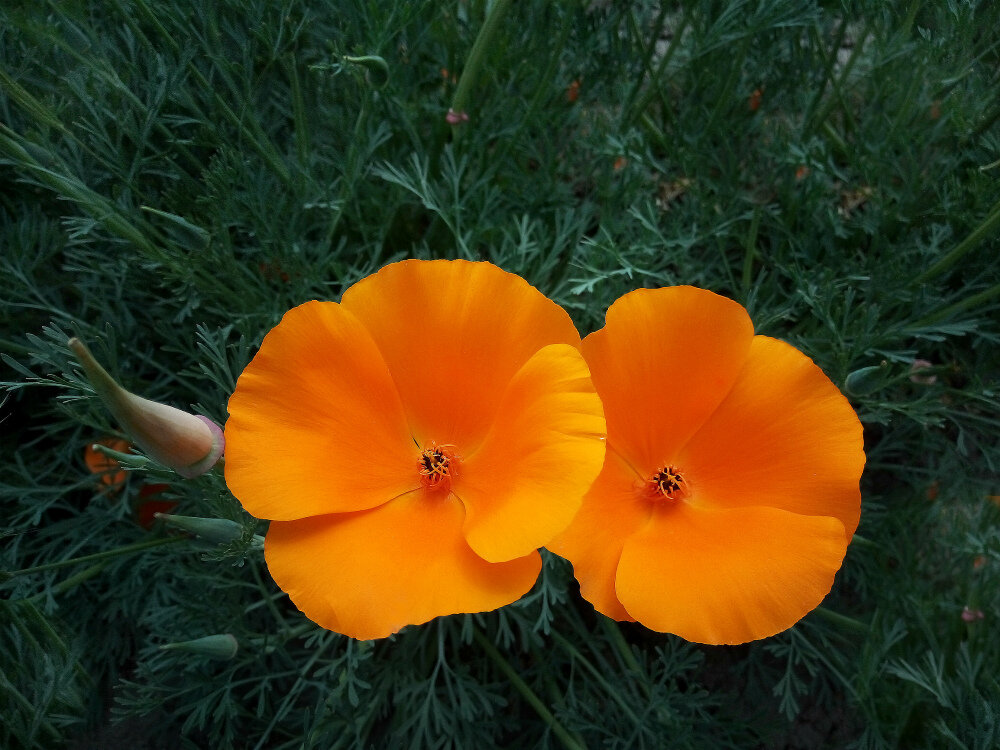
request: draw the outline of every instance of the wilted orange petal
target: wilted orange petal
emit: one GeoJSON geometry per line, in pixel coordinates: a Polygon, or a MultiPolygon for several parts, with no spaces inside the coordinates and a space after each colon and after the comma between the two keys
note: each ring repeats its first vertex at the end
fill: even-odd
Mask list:
{"type": "Polygon", "coordinates": [[[682,286],[651,290],[641,289],[622,296],[608,309],[605,327],[587,336],[582,345],[596,388],[604,403],[609,443],[638,471],[646,476],[657,470],[698,429],[725,396],[740,371],[753,337],[753,326],[745,310],[738,303],[702,289],[682,286]]]}
{"type": "Polygon", "coordinates": [[[306,616],[323,627],[362,640],[386,637],[409,624],[420,624],[441,615],[492,610],[516,600],[531,588],[541,567],[537,552],[513,561],[496,564],[486,562],[471,550],[461,534],[464,512],[461,503],[453,497],[421,489],[371,510],[270,524],[265,543],[265,558],[272,577],[306,616]]]}
{"type": "Polygon", "coordinates": [[[434,443],[454,445],[459,453],[470,453],[481,443],[491,426],[508,382],[528,359],[543,346],[554,343],[579,344],[579,336],[567,313],[521,278],[486,262],[409,260],[389,265],[346,290],[341,303],[367,327],[390,369],[418,441],[424,446],[434,443]]]}
{"type": "Polygon", "coordinates": [[[284,520],[373,507],[420,485],[415,466],[419,452],[407,428],[405,417],[389,372],[366,329],[348,311],[336,303],[311,301],[289,311],[278,325],[267,334],[257,355],[244,371],[228,404],[230,416],[226,426],[226,482],[249,513],[261,518],[284,520]]]}
{"type": "Polygon", "coordinates": [[[618,599],[615,589],[615,578],[622,550],[626,540],[646,523],[651,511],[651,505],[639,495],[636,488],[641,479],[613,450],[608,450],[601,473],[585,497],[579,511],[567,529],[546,546],[550,550],[572,561],[575,575],[580,584],[582,595],[600,612],[616,620],[632,620],[618,599]]]}
{"type": "Polygon", "coordinates": [[[651,629],[675,634],[689,641],[710,644],[736,644],[767,637],[790,627],[820,603],[830,590],[847,548],[843,525],[835,518],[799,515],[772,508],[754,507],[714,510],[694,507],[681,502],[657,507],[648,524],[625,543],[617,573],[616,592],[623,605],[634,618],[651,629]]]}
{"type": "Polygon", "coordinates": [[[769,506],[805,515],[834,516],[841,521],[850,539],[858,524],[861,503],[859,481],[865,462],[861,424],[846,398],[808,357],[786,343],[765,336],[756,336],[743,370],[727,397],[675,458],[691,483],[693,504],[714,507],[769,506]]]}
{"type": "Polygon", "coordinates": [[[464,460],[453,488],[466,507],[465,534],[470,546],[486,560],[498,562],[523,556],[546,543],[569,523],[580,505],[581,499],[599,472],[604,457],[604,419],[600,401],[590,380],[588,369],[578,349],[568,344],[555,344],[540,349],[514,377],[500,403],[494,428],[478,451],[464,460]]]}

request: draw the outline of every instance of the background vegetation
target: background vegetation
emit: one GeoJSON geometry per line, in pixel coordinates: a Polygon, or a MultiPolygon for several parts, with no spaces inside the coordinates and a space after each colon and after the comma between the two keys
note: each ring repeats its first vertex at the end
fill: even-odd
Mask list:
{"type": "Polygon", "coordinates": [[[462,75],[490,7],[486,1],[182,0],[11,0],[0,12],[0,343],[7,394],[0,417],[0,570],[0,745],[7,747],[433,748],[560,747],[562,741],[516,681],[533,691],[575,742],[592,748],[817,747],[986,748],[1000,746],[1000,596],[998,277],[995,230],[1000,221],[1000,4],[988,1],[687,0],[680,2],[513,3],[484,48],[479,76],[462,75]],[[131,471],[121,487],[101,483],[83,464],[85,446],[116,431],[71,361],[65,340],[77,334],[128,388],[223,421],[236,377],[283,311],[308,299],[333,299],[362,276],[404,256],[485,258],[525,278],[570,310],[583,334],[595,329],[612,300],[635,287],[695,283],[746,304],[758,329],[804,349],[849,394],[866,428],[862,525],[825,606],[782,635],[740,647],[702,647],[632,625],[612,626],[579,597],[568,564],[550,555],[534,592],[500,612],[440,619],[378,643],[358,643],[313,627],[273,584],[248,535],[264,530],[240,510],[217,473],[187,482],[162,469],[131,471]],[[231,544],[211,544],[137,522],[152,484],[180,513],[236,519],[247,533],[231,544]],[[158,647],[225,632],[240,643],[231,659],[158,647]],[[444,119],[458,88],[468,121],[451,128],[444,119]],[[136,544],[131,553],[89,557],[136,544]]]}

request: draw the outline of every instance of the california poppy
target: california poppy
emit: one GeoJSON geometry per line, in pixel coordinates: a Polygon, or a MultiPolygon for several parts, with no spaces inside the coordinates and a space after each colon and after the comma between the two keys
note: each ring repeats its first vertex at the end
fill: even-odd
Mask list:
{"type": "Polygon", "coordinates": [[[250,514],[271,520],[264,556],[274,580],[309,618],[326,628],[360,639],[378,638],[444,614],[492,610],[515,600],[531,588],[541,566],[537,550],[568,524],[604,461],[604,415],[579,348],[579,336],[566,312],[520,278],[488,263],[408,260],[388,266],[347,289],[340,303],[311,301],[287,312],[241,375],[229,404],[225,475],[230,488],[250,514]]]}
{"type": "Polygon", "coordinates": [[[765,637],[786,629],[819,604],[830,589],[860,517],[859,479],[864,463],[861,424],[847,401],[811,360],[790,345],[755,333],[747,311],[729,299],[690,286],[627,293],[609,308],[604,328],[586,337],[582,348],[607,415],[608,443],[604,467],[571,525],[547,547],[571,561],[583,595],[603,614],[619,620],[636,620],[652,629],[708,644],[735,644],[765,637]]]}

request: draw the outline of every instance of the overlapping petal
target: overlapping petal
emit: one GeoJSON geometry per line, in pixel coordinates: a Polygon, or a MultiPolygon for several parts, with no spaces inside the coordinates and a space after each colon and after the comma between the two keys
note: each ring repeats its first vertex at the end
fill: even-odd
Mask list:
{"type": "Polygon", "coordinates": [[[453,444],[468,453],[477,448],[491,428],[509,381],[539,348],[554,343],[579,344],[579,335],[566,312],[522,279],[485,262],[408,260],[389,265],[346,290],[341,303],[366,326],[390,369],[415,436],[420,443],[453,444]]]}
{"type": "Polygon", "coordinates": [[[640,289],[621,297],[608,309],[605,327],[584,338],[583,349],[595,385],[604,405],[609,431],[615,449],[642,474],[654,471],[664,459],[678,450],[712,413],[737,378],[753,337],[753,326],[745,310],[738,303],[702,289],[682,286],[657,289],[640,289]]]}
{"type": "Polygon", "coordinates": [[[692,502],[713,507],[768,506],[800,514],[838,517],[850,539],[861,517],[859,480],[865,461],[861,424],[846,398],[808,357],[784,342],[757,335],[737,381],[724,400],[692,439],[678,452],[677,461],[697,482],[692,502]]]}
{"type": "Polygon", "coordinates": [[[336,303],[311,301],[287,312],[280,324],[267,334],[256,357],[241,375],[228,405],[230,416],[226,426],[226,482],[249,513],[261,518],[284,520],[374,507],[420,485],[414,469],[417,456],[404,411],[389,371],[366,328],[347,310],[336,303]]]}
{"type": "Polygon", "coordinates": [[[579,511],[570,525],[546,546],[551,551],[571,561],[584,598],[591,602],[597,611],[618,620],[633,620],[618,598],[615,589],[617,569],[625,542],[646,524],[653,509],[637,490],[640,478],[614,451],[608,450],[602,471],[586,496],[579,511]]]}
{"type": "Polygon", "coordinates": [[[509,562],[489,563],[473,552],[462,536],[464,513],[461,504],[441,493],[419,490],[367,511],[272,523],[265,540],[265,557],[271,575],[298,608],[323,627],[363,640],[386,637],[408,624],[420,624],[441,615],[491,610],[517,600],[532,587],[542,564],[537,552],[509,562]]]}
{"type": "Polygon", "coordinates": [[[464,532],[471,547],[486,560],[497,562],[523,556],[543,545],[568,524],[579,507],[582,498],[599,471],[603,459],[605,424],[601,403],[589,377],[589,371],[578,349],[566,344],[553,344],[539,350],[512,378],[500,403],[492,430],[480,448],[463,462],[453,488],[466,507],[464,532]]]}
{"type": "Polygon", "coordinates": [[[644,527],[625,542],[616,577],[616,593],[628,612],[649,628],[675,634],[691,641],[714,644],[735,644],[770,636],[789,627],[817,606],[830,590],[847,548],[843,526],[837,519],[819,516],[804,516],[768,507],[746,507],[723,510],[705,509],[681,503],[671,507],[659,506],[644,527]]]}

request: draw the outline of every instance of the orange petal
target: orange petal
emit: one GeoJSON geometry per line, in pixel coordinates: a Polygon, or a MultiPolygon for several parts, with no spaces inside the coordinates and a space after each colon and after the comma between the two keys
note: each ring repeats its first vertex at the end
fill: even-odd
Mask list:
{"type": "Polygon", "coordinates": [[[663,466],[701,425],[723,399],[739,373],[753,337],[753,326],[745,310],[736,302],[699,288],[680,286],[652,290],[640,289],[622,296],[608,309],[605,328],[586,336],[582,348],[606,412],[609,443],[641,474],[650,475],[663,466]]]}
{"type": "Polygon", "coordinates": [[[720,510],[697,508],[681,502],[671,506],[659,505],[647,525],[625,543],[617,571],[616,592],[627,611],[641,623],[654,630],[675,634],[689,641],[710,644],[736,644],[769,636],[788,628],[817,606],[830,590],[847,548],[843,525],[835,518],[798,515],[773,508],[749,507],[720,510]]]}
{"type": "Polygon", "coordinates": [[[583,596],[601,613],[616,620],[633,620],[619,601],[615,589],[615,579],[622,549],[627,539],[644,526],[650,516],[651,505],[641,497],[637,489],[642,480],[622,459],[609,449],[601,473],[585,497],[579,511],[567,528],[546,546],[549,550],[566,558],[571,562],[583,596]]]}
{"type": "Polygon", "coordinates": [[[491,426],[508,382],[540,347],[554,343],[579,344],[579,336],[566,312],[522,279],[486,262],[409,260],[389,265],[346,290],[342,302],[369,330],[391,371],[415,435],[423,447],[432,443],[454,445],[459,453],[471,453],[484,439],[491,426]]]}
{"type": "Polygon", "coordinates": [[[521,557],[543,545],[570,522],[603,463],[605,422],[600,401],[590,380],[588,368],[577,347],[566,344],[555,344],[542,348],[514,375],[499,405],[493,429],[479,450],[463,461],[452,489],[466,507],[465,533],[468,543],[483,559],[498,562],[521,557]]]}
{"type": "Polygon", "coordinates": [[[327,513],[367,509],[420,486],[416,466],[419,453],[407,428],[404,412],[385,364],[365,328],[348,311],[336,303],[311,301],[291,310],[265,338],[257,355],[244,371],[228,404],[230,416],[226,426],[226,482],[249,513],[262,518],[289,520],[327,513]]]}
{"type": "Polygon", "coordinates": [[[849,540],[858,525],[860,506],[859,480],[865,463],[861,423],[845,397],[809,358],[785,342],[757,335],[743,369],[729,395],[677,456],[677,464],[691,483],[691,503],[721,508],[757,505],[779,508],[803,515],[834,516],[842,522],[849,540]]]}
{"type": "Polygon", "coordinates": [[[461,534],[464,514],[461,503],[453,497],[421,489],[371,510],[284,522],[272,522],[265,540],[265,558],[272,577],[304,614],[319,625],[360,640],[386,637],[409,624],[420,624],[442,615],[493,610],[516,600],[530,589],[539,574],[541,562],[537,552],[513,561],[496,564],[486,562],[471,550],[461,534]]]}

